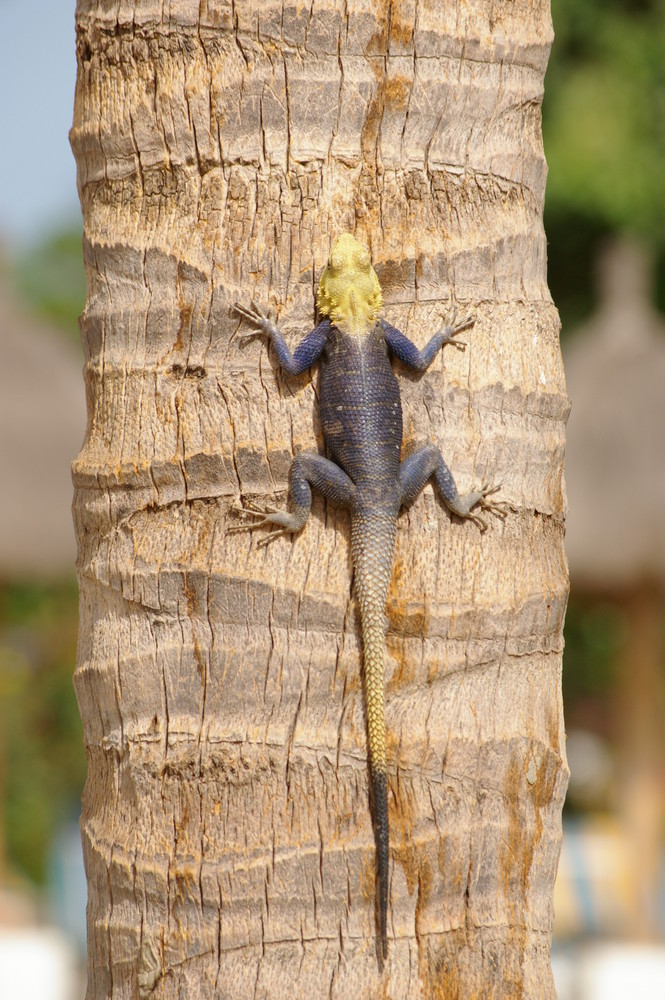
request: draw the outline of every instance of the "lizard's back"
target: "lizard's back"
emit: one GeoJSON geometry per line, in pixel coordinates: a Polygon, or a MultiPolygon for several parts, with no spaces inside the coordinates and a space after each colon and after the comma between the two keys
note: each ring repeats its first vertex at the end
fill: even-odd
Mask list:
{"type": "Polygon", "coordinates": [[[399,507],[398,479],[402,433],[402,415],[399,388],[389,360],[387,347],[380,325],[374,324],[365,335],[355,336],[332,326],[321,361],[320,413],[325,440],[332,457],[345,471],[356,486],[356,496],[352,507],[351,536],[355,587],[359,601],[364,653],[364,676],[379,877],[379,909],[383,957],[387,954],[386,928],[387,924],[389,841],[386,762],[386,733],[384,699],[385,605],[391,573],[399,507]]]}
{"type": "Polygon", "coordinates": [[[363,336],[344,333],[333,326],[321,361],[320,414],[325,441],[332,457],[346,472],[358,489],[358,505],[382,509],[396,518],[398,511],[397,484],[402,436],[402,414],[399,387],[388,357],[388,350],[380,327],[377,323],[363,336]]]}

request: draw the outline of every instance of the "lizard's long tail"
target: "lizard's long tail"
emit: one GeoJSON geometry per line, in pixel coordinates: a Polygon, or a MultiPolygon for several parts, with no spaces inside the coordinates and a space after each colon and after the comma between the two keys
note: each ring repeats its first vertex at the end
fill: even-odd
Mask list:
{"type": "Polygon", "coordinates": [[[383,958],[387,958],[387,925],[389,850],[389,830],[387,797],[384,663],[385,639],[385,606],[392,568],[396,529],[396,517],[375,511],[354,514],[352,521],[352,548],[356,590],[360,606],[368,735],[369,758],[371,773],[374,822],[377,856],[379,899],[379,924],[383,958]]]}

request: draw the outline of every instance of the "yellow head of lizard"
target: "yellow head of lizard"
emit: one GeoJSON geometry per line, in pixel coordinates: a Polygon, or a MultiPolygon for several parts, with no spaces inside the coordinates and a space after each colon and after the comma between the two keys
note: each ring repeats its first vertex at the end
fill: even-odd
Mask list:
{"type": "Polygon", "coordinates": [[[351,235],[347,233],[340,236],[333,244],[328,262],[320,278],[317,296],[317,308],[320,316],[328,316],[331,322],[344,333],[361,336],[370,331],[377,320],[382,304],[382,295],[378,278],[372,266],[369,251],[351,235]]]}

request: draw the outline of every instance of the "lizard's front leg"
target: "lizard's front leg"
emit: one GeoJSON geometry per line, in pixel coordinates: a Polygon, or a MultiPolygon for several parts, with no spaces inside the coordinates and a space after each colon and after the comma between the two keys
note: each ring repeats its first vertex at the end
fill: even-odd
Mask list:
{"type": "Polygon", "coordinates": [[[303,452],[296,456],[292,464],[290,474],[290,491],[293,511],[280,511],[274,508],[268,508],[264,511],[248,506],[236,506],[236,511],[259,519],[254,523],[245,523],[233,526],[229,530],[233,532],[256,529],[260,527],[275,526],[276,530],[272,531],[258,543],[263,546],[281,535],[301,531],[311,512],[312,486],[328,499],[337,504],[351,506],[355,498],[356,488],[346,473],[337,465],[317,453],[303,452]]]}
{"type": "Polygon", "coordinates": [[[473,513],[473,508],[477,506],[500,517],[505,517],[507,512],[506,506],[488,498],[499,490],[500,486],[489,486],[487,483],[460,496],[453,477],[438,448],[432,443],[419,449],[403,460],[400,466],[398,480],[401,504],[407,506],[414,501],[432,475],[436,478],[437,486],[447,507],[459,517],[472,520],[483,532],[487,527],[487,523],[479,514],[473,513]]]}
{"type": "Polygon", "coordinates": [[[267,312],[253,302],[247,307],[240,303],[234,303],[233,310],[255,329],[239,335],[245,340],[258,336],[264,336],[271,340],[283,369],[293,375],[300,375],[316,362],[324,348],[330,331],[330,322],[327,317],[303,339],[292,354],[281,332],[275,323],[270,312],[267,312]]]}
{"type": "Polygon", "coordinates": [[[474,325],[475,319],[472,314],[466,315],[462,319],[458,319],[456,310],[449,321],[436,333],[432,337],[422,350],[418,349],[402,332],[385,321],[381,321],[382,328],[385,339],[395,356],[410,368],[423,373],[429,366],[440,349],[447,344],[452,344],[456,349],[464,351],[467,343],[455,339],[458,334],[474,325]]]}

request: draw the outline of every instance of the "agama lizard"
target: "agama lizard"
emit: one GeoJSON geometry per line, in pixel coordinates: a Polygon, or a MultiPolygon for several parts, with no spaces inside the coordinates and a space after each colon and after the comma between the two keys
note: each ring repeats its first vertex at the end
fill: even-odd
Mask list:
{"type": "Polygon", "coordinates": [[[272,318],[256,305],[235,304],[234,310],[256,329],[245,335],[269,337],[285,372],[296,376],[320,361],[320,417],[329,458],[306,451],[295,456],[289,473],[293,512],[237,506],[237,510],[259,518],[256,524],[237,525],[238,530],[267,526],[276,527],[260,544],[266,544],[282,534],[299,532],[309,518],[313,487],[334,503],[346,506],[351,511],[351,539],[355,586],[360,608],[369,753],[378,872],[378,912],[382,957],[386,960],[389,852],[384,675],[385,609],[393,559],[399,509],[413,501],[433,475],[444,503],[455,515],[472,520],[484,531],[487,523],[472,510],[478,506],[503,517],[505,508],[488,497],[500,488],[484,485],[460,496],[453,478],[436,445],[427,444],[401,460],[402,414],[399,386],[389,359],[391,353],[407,366],[420,372],[426,370],[442,346],[449,343],[462,350],[467,345],[453,338],[476,322],[471,315],[443,326],[420,351],[404,334],[379,317],[383,295],[367,249],[348,233],[335,241],[318,286],[317,309],[321,322],[300,342],[293,355],[272,318]]]}

